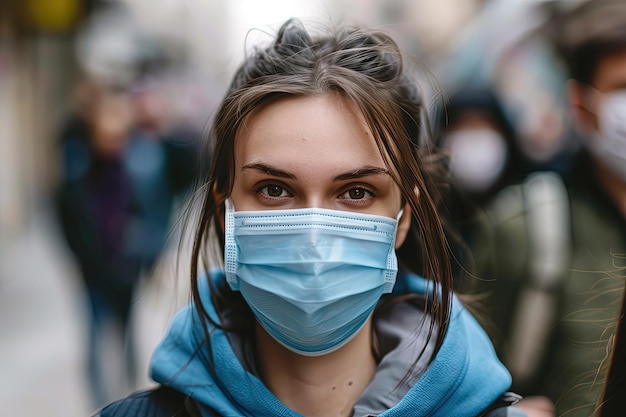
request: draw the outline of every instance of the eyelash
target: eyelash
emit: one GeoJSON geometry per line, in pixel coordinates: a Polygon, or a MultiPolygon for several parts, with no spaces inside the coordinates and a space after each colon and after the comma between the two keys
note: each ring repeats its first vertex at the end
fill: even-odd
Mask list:
{"type": "MultiPolygon", "coordinates": [[[[357,202],[356,204],[367,201],[371,198],[376,197],[376,193],[372,188],[361,185],[355,185],[345,189],[339,194],[339,198],[343,200],[347,200],[357,202]],[[347,198],[340,197],[354,190],[360,190],[368,194],[361,198],[353,199],[348,196],[347,198]]],[[[287,187],[279,183],[273,182],[267,182],[257,185],[253,190],[264,199],[271,200],[283,198],[286,196],[279,196],[275,197],[268,195],[268,193],[262,191],[265,189],[272,186],[279,187],[282,191],[288,193],[290,197],[292,194],[287,187]]]]}
{"type": "Polygon", "coordinates": [[[376,193],[370,188],[360,185],[356,186],[352,186],[341,193],[340,196],[347,194],[351,191],[356,190],[360,190],[370,195],[364,196],[365,197],[359,199],[345,198],[345,200],[357,201],[358,202],[362,201],[366,201],[370,198],[376,197],[376,193]]]}
{"type": "Polygon", "coordinates": [[[262,183],[255,187],[255,192],[260,195],[264,198],[268,199],[272,199],[283,198],[281,197],[274,197],[270,196],[266,193],[263,193],[262,190],[269,187],[274,186],[281,188],[284,192],[291,194],[286,187],[280,184],[274,182],[270,182],[268,183],[262,183]]]}

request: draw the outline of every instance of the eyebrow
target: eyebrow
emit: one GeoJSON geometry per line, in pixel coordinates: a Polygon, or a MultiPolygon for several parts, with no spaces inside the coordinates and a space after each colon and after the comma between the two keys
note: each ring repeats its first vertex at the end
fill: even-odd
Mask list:
{"type": "Polygon", "coordinates": [[[367,176],[383,174],[388,174],[387,169],[379,167],[371,166],[364,166],[353,171],[339,175],[334,178],[334,181],[342,181],[346,180],[362,178],[367,176]]]}
{"type": "MultiPolygon", "coordinates": [[[[388,170],[384,168],[368,165],[337,176],[332,181],[342,181],[361,178],[373,175],[388,174],[388,170]]],[[[291,173],[278,169],[267,164],[258,162],[260,163],[253,163],[244,165],[241,169],[241,171],[253,169],[275,177],[297,180],[297,176],[291,173]]]]}
{"type": "Polygon", "coordinates": [[[241,171],[252,169],[259,171],[272,176],[289,179],[296,180],[297,178],[295,175],[281,170],[264,163],[253,163],[251,164],[247,164],[242,167],[241,171]]]}

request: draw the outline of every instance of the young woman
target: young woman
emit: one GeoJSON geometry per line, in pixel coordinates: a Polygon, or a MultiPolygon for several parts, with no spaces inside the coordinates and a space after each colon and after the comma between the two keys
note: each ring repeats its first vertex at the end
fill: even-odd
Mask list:
{"type": "Polygon", "coordinates": [[[313,37],[296,20],[285,23],[271,46],[257,50],[240,67],[214,119],[210,133],[212,162],[202,189],[202,205],[196,227],[192,261],[193,304],[179,313],[152,358],[152,375],[161,387],[134,395],[102,409],[100,416],[354,416],[526,416],[513,405],[520,397],[506,391],[512,382],[482,329],[452,292],[452,276],[445,234],[437,212],[437,186],[443,173],[423,130],[425,109],[417,85],[392,38],[380,33],[345,29],[328,36],[313,37]]]}

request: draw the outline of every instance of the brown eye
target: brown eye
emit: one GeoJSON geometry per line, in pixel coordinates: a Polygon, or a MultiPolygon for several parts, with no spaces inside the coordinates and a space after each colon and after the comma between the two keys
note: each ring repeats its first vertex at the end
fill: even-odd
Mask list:
{"type": "Polygon", "coordinates": [[[362,199],[365,195],[365,190],[361,188],[354,188],[356,189],[351,189],[348,193],[350,199],[362,199]]]}
{"type": "Polygon", "coordinates": [[[257,192],[267,198],[280,198],[289,196],[289,194],[285,188],[277,184],[267,184],[261,186],[257,188],[257,192]]]}
{"type": "Polygon", "coordinates": [[[372,192],[364,188],[360,187],[356,187],[350,189],[343,194],[342,198],[346,199],[355,200],[361,200],[366,199],[373,196],[372,192]]]}
{"type": "Polygon", "coordinates": [[[267,191],[267,195],[271,197],[279,197],[281,196],[283,192],[283,188],[277,185],[269,185],[266,187],[267,191]]]}

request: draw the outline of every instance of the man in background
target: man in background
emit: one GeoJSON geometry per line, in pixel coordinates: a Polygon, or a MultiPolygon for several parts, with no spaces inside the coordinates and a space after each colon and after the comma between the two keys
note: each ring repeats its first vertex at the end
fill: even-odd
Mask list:
{"type": "Polygon", "coordinates": [[[490,225],[484,239],[476,243],[474,249],[478,265],[477,291],[486,293],[487,320],[483,323],[491,333],[500,355],[513,374],[513,389],[525,396],[546,396],[556,404],[556,415],[590,417],[598,406],[606,373],[605,363],[610,333],[607,329],[618,317],[624,278],[610,272],[626,265],[626,2],[619,0],[594,0],[586,2],[554,19],[549,29],[558,50],[562,53],[569,72],[568,99],[576,129],[583,141],[581,149],[563,178],[554,173],[533,173],[523,183],[504,190],[488,208],[490,225]]]}

